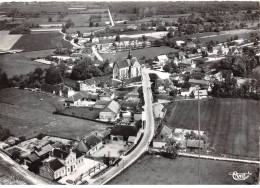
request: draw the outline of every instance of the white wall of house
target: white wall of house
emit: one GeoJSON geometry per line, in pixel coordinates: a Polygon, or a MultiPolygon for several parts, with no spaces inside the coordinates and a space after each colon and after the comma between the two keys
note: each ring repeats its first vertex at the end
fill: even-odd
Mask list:
{"type": "Polygon", "coordinates": [[[113,121],[114,121],[116,116],[117,115],[112,112],[100,112],[99,115],[99,119],[105,121],[110,121],[108,120],[113,121]]]}

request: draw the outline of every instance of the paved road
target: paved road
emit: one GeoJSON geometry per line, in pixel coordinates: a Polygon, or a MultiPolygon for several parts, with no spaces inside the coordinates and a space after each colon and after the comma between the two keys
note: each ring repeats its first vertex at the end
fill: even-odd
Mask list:
{"type": "Polygon", "coordinates": [[[129,166],[134,162],[147,150],[152,139],[154,134],[154,121],[152,107],[152,100],[151,85],[149,75],[147,70],[143,68],[142,75],[142,83],[144,96],[145,104],[144,108],[145,112],[146,120],[146,125],[143,130],[144,135],[141,141],[138,145],[131,153],[126,156],[123,156],[121,161],[119,162],[118,166],[113,167],[108,171],[96,179],[92,180],[94,181],[89,182],[89,184],[105,184],[117,175],[122,172],[125,168],[129,166]]]}

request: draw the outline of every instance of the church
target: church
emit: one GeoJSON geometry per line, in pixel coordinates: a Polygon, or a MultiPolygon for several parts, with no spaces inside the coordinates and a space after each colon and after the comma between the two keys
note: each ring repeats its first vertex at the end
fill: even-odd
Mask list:
{"type": "Polygon", "coordinates": [[[136,57],[132,57],[131,52],[131,50],[129,50],[129,53],[127,58],[123,60],[119,61],[116,61],[113,66],[113,78],[115,79],[119,79],[126,78],[126,79],[140,76],[141,74],[141,65],[137,59],[136,57]]]}

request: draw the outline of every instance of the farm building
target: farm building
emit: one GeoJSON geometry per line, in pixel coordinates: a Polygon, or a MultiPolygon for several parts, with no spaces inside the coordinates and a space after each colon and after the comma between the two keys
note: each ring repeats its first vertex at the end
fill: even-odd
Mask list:
{"type": "Polygon", "coordinates": [[[39,169],[39,175],[46,178],[51,180],[55,180],[61,177],[65,176],[66,172],[65,167],[58,159],[51,159],[53,160],[45,161],[43,164],[39,169]]]}
{"type": "Polygon", "coordinates": [[[158,55],[160,56],[156,56],[154,60],[154,63],[159,64],[157,65],[164,66],[169,60],[169,58],[165,55],[158,55]]]}
{"type": "Polygon", "coordinates": [[[138,132],[137,128],[134,126],[129,126],[125,125],[125,126],[120,125],[118,126],[114,126],[111,130],[110,135],[110,139],[116,141],[128,141],[128,138],[131,137],[136,137],[138,132]]]}
{"type": "Polygon", "coordinates": [[[188,152],[193,152],[198,153],[200,149],[200,152],[203,152],[205,149],[206,148],[203,140],[194,140],[188,139],[186,143],[186,147],[188,152]]]}

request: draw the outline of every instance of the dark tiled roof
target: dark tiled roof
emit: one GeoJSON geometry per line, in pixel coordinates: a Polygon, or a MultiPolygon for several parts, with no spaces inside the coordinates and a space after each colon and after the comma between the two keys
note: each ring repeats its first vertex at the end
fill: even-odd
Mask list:
{"type": "Polygon", "coordinates": [[[39,159],[39,157],[34,153],[32,153],[32,154],[26,157],[27,158],[32,162],[33,162],[39,159]]]}
{"type": "Polygon", "coordinates": [[[79,157],[83,156],[83,153],[78,150],[79,149],[74,149],[73,152],[76,153],[76,158],[80,158],[79,157]]]}
{"type": "Polygon", "coordinates": [[[60,149],[55,148],[54,150],[53,148],[53,156],[61,159],[66,159],[69,154],[69,152],[64,151],[60,149]]]}
{"type": "Polygon", "coordinates": [[[110,134],[112,135],[125,136],[136,136],[138,131],[136,128],[137,127],[131,126],[122,126],[118,125],[120,126],[114,126],[111,130],[110,134]]]}
{"type": "Polygon", "coordinates": [[[65,166],[57,159],[54,159],[54,160],[47,162],[49,163],[49,167],[54,171],[55,171],[65,166]]]}
{"type": "Polygon", "coordinates": [[[208,85],[208,81],[204,80],[190,79],[189,78],[189,83],[200,84],[204,85],[208,85]]]}
{"type": "Polygon", "coordinates": [[[100,139],[100,138],[92,134],[90,135],[85,138],[84,138],[80,141],[78,146],[77,149],[82,152],[86,152],[93,148],[94,147],[103,140],[100,139]]]}
{"type": "Polygon", "coordinates": [[[39,157],[46,154],[50,152],[53,148],[49,143],[48,145],[46,145],[39,149],[39,151],[35,151],[35,152],[39,157]]]}

